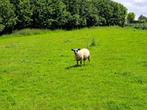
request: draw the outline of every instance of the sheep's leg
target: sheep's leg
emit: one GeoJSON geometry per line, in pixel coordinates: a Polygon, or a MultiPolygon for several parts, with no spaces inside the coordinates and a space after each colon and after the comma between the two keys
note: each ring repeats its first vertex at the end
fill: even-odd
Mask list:
{"type": "Polygon", "coordinates": [[[80,60],[80,64],[82,65],[82,60],[80,60]]]}
{"type": "Polygon", "coordinates": [[[90,63],[90,57],[89,55],[88,60],[90,63]]]}
{"type": "Polygon", "coordinates": [[[85,59],[84,61],[84,66],[85,64],[85,59]]]}
{"type": "Polygon", "coordinates": [[[85,64],[86,59],[85,58],[83,60],[85,66],[85,64]]]}
{"type": "Polygon", "coordinates": [[[77,60],[77,64],[78,66],[78,62],[77,60]]]}

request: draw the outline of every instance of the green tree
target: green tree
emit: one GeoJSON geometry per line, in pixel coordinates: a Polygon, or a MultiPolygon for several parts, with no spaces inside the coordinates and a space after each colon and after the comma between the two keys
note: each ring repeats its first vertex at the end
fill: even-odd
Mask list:
{"type": "Polygon", "coordinates": [[[9,0],[0,0],[0,32],[12,32],[13,28],[16,23],[16,17],[14,12],[14,8],[12,4],[11,5],[9,0]]]}
{"type": "Polygon", "coordinates": [[[113,2],[111,2],[112,8],[113,6],[113,11],[112,12],[113,14],[111,18],[110,19],[111,24],[110,22],[110,24],[124,26],[126,20],[127,10],[123,5],[113,2]]]}
{"type": "MultiPolygon", "coordinates": [[[[12,30],[15,26],[15,29],[25,28],[25,27],[46,28],[55,28],[53,29],[60,28],[73,28],[89,26],[104,26],[117,25],[124,26],[127,10],[124,6],[116,2],[114,2],[110,0],[5,0],[1,0],[0,3],[0,16],[0,30],[5,30],[3,29],[12,30]]],[[[131,15],[128,15],[128,19],[129,17],[131,15]]]]}
{"type": "Polygon", "coordinates": [[[32,21],[32,19],[31,18],[33,13],[32,12],[31,4],[29,3],[31,3],[30,0],[10,0],[11,2],[15,7],[15,13],[17,17],[17,23],[15,27],[16,28],[23,28],[29,26],[30,26],[30,25],[32,21]]]}
{"type": "Polygon", "coordinates": [[[80,14],[79,16],[80,10],[79,11],[80,7],[80,0],[63,0],[64,4],[66,5],[66,9],[69,14],[68,15],[68,22],[66,23],[66,27],[70,28],[69,27],[71,28],[74,27],[77,27],[81,25],[80,14]]]}
{"type": "Polygon", "coordinates": [[[134,12],[130,12],[129,14],[128,12],[127,19],[128,23],[132,23],[134,21],[135,17],[135,13],[134,12]]]}
{"type": "Polygon", "coordinates": [[[37,0],[32,3],[33,7],[33,18],[32,16],[33,21],[32,25],[33,27],[46,28],[56,28],[64,26],[67,22],[68,18],[68,14],[69,14],[66,10],[65,4],[62,1],[58,0],[37,0]]]}
{"type": "Polygon", "coordinates": [[[94,1],[88,1],[87,6],[87,13],[86,11],[87,15],[86,13],[87,26],[94,26],[98,25],[99,20],[99,16],[98,12],[99,12],[95,6],[95,5],[94,1]]]}
{"type": "Polygon", "coordinates": [[[87,22],[86,18],[88,13],[88,9],[89,11],[88,7],[89,3],[88,5],[89,2],[86,0],[79,0],[79,8],[80,6],[79,10],[80,22],[80,26],[82,27],[87,26],[87,22]]]}

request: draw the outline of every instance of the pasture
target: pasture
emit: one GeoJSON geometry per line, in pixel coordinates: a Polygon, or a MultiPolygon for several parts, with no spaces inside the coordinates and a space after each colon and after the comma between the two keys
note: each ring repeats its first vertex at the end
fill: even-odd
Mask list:
{"type": "Polygon", "coordinates": [[[91,28],[86,28],[78,30],[67,31],[59,30],[54,31],[40,30],[35,30],[37,31],[27,29],[22,31],[19,31],[13,34],[0,37],[0,110],[146,110],[147,108],[147,31],[141,30],[137,30],[133,28],[107,27],[95,27],[91,28]],[[74,56],[71,50],[73,48],[82,48],[84,47],[89,47],[91,54],[91,62],[86,61],[86,65],[78,66],[75,65],[74,56]],[[93,38],[96,45],[91,45],[93,38]]]}

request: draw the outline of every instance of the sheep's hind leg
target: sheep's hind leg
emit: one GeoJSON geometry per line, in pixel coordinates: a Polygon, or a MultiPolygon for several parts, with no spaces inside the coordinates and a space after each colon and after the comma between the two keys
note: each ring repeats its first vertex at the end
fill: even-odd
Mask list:
{"type": "Polygon", "coordinates": [[[81,66],[82,64],[82,59],[80,62],[81,66]]]}
{"type": "Polygon", "coordinates": [[[78,62],[77,60],[77,64],[78,66],[78,62]]]}
{"type": "Polygon", "coordinates": [[[86,59],[83,60],[85,66],[85,63],[86,59]]]}

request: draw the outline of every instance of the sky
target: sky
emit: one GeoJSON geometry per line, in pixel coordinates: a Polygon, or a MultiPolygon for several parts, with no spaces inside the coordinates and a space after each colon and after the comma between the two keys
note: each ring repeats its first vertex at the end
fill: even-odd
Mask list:
{"type": "Polygon", "coordinates": [[[147,16],[147,0],[114,0],[112,1],[118,2],[122,4],[123,4],[126,8],[127,6],[128,12],[134,12],[136,16],[136,20],[142,13],[144,16],[147,16]]]}

